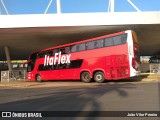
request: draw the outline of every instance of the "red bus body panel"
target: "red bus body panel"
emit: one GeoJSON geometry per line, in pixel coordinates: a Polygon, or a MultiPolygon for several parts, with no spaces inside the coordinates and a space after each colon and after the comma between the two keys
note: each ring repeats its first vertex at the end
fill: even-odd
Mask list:
{"type": "Polygon", "coordinates": [[[107,47],[91,50],[82,51],[73,53],[71,53],[71,60],[76,60],[81,59],[83,60],[82,64],[80,68],[76,68],[59,70],[58,70],[38,71],[38,68],[39,64],[44,64],[44,58],[37,59],[35,65],[35,66],[32,72],[28,72],[28,79],[31,80],[35,80],[35,76],[38,74],[41,75],[42,80],[78,80],[80,79],[80,75],[82,71],[86,71],[90,72],[91,78],[93,77],[93,73],[97,70],[100,70],[104,72],[105,78],[107,80],[113,80],[126,78],[130,76],[129,67],[128,51],[128,47],[127,43],[125,44],[119,45],[117,46],[107,47]]]}

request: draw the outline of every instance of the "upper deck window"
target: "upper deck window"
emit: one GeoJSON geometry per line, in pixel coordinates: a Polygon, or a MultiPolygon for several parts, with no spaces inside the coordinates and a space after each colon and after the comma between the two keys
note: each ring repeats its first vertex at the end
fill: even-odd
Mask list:
{"type": "Polygon", "coordinates": [[[111,46],[118,45],[125,44],[127,40],[127,34],[122,34],[124,35],[120,35],[108,38],[105,39],[105,46],[111,46]]]}
{"type": "Polygon", "coordinates": [[[89,42],[86,43],[86,47],[88,50],[93,49],[99,48],[103,47],[103,39],[99,39],[101,40],[97,40],[89,42]]]}
{"type": "Polygon", "coordinates": [[[70,46],[68,46],[63,48],[59,48],[49,51],[48,51],[38,54],[40,55],[37,56],[41,57],[43,56],[44,58],[44,53],[47,54],[48,54],[48,52],[49,52],[49,56],[50,55],[52,54],[54,55],[56,53],[61,52],[61,54],[69,54],[71,52],[77,52],[81,51],[94,49],[99,48],[113,46],[118,45],[125,44],[127,40],[127,34],[121,34],[123,35],[112,36],[114,37],[105,38],[101,39],[88,42],[83,43],[70,46]]]}
{"type": "Polygon", "coordinates": [[[81,43],[83,44],[78,44],[71,47],[71,52],[75,52],[82,51],[86,50],[85,43],[81,43]]]}
{"type": "Polygon", "coordinates": [[[65,47],[65,53],[67,54],[71,52],[70,47],[65,47]]]}
{"type": "Polygon", "coordinates": [[[113,39],[111,38],[105,38],[105,46],[113,46],[114,44],[113,43],[113,39]]]}

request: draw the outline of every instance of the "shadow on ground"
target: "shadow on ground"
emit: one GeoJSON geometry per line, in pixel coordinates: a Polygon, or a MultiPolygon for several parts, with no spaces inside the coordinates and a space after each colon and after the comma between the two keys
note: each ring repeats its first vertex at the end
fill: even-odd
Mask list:
{"type": "MultiPolygon", "coordinates": [[[[100,111],[96,113],[98,117],[98,113],[99,115],[101,110],[102,112],[102,107],[103,107],[100,101],[103,100],[103,96],[110,93],[115,92],[116,92],[119,97],[125,98],[129,96],[127,90],[132,89],[136,89],[136,85],[134,84],[127,85],[123,84],[118,84],[112,85],[104,83],[92,86],[71,87],[51,88],[37,88],[23,89],[15,90],[16,94],[14,98],[16,97],[16,101],[14,101],[7,103],[0,104],[0,111],[79,111],[77,112],[76,112],[75,116],[79,116],[82,112],[83,111],[91,111],[85,115],[87,116],[91,116],[93,110],[94,111],[100,111]]],[[[6,92],[10,92],[9,88],[6,92]]],[[[12,90],[11,88],[11,90],[14,94],[14,89],[12,90]]],[[[85,119],[88,120],[92,120],[89,118],[85,119]]],[[[71,118],[71,120],[74,120],[74,118],[71,118]]],[[[94,120],[94,118],[91,119],[94,120]]],[[[107,99],[106,102],[107,104],[107,99]]]]}

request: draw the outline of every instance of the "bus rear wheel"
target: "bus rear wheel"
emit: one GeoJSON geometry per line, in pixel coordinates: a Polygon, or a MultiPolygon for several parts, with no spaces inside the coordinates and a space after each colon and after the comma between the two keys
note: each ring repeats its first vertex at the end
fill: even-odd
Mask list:
{"type": "Polygon", "coordinates": [[[39,75],[40,74],[36,75],[36,81],[38,82],[42,82],[41,76],[39,75]]]}
{"type": "Polygon", "coordinates": [[[95,73],[94,76],[94,80],[99,83],[103,83],[105,79],[104,77],[104,73],[100,71],[99,71],[95,73]]]}
{"type": "Polygon", "coordinates": [[[91,81],[90,73],[88,72],[83,72],[81,75],[81,80],[86,83],[92,82],[91,81]]]}

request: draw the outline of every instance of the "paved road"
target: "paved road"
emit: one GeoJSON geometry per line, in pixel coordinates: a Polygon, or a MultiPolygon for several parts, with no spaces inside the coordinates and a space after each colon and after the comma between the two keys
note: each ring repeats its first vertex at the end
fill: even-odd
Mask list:
{"type": "MultiPolygon", "coordinates": [[[[148,82],[144,83],[138,82],[117,82],[111,83],[113,82],[101,83],[102,84],[97,83],[93,83],[71,82],[72,81],[66,82],[43,82],[44,86],[24,87],[0,87],[0,111],[57,111],[160,111],[160,82],[156,81],[148,82]]],[[[152,118],[145,118],[149,120],[152,118]]],[[[94,118],[93,120],[98,120],[94,118]]]]}

